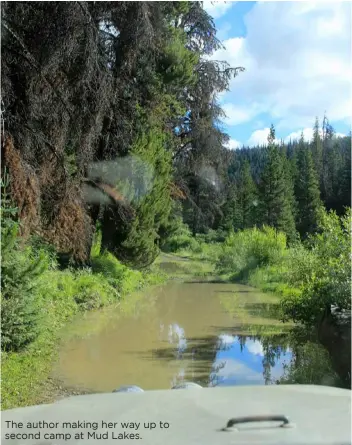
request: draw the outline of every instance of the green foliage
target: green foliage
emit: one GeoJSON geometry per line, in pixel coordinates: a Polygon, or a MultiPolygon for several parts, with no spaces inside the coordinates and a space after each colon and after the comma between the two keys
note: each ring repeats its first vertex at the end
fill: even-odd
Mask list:
{"type": "Polygon", "coordinates": [[[90,257],[93,258],[99,257],[101,249],[102,235],[100,224],[98,224],[95,232],[93,238],[93,240],[91,248],[90,257]]]}
{"type": "Polygon", "coordinates": [[[223,208],[223,216],[221,226],[222,227],[227,230],[240,230],[252,227],[256,225],[258,221],[258,197],[257,188],[252,176],[250,166],[248,160],[246,159],[243,164],[239,176],[238,184],[231,182],[228,186],[227,198],[223,208]]]}
{"type": "Polygon", "coordinates": [[[139,187],[143,190],[149,190],[148,193],[137,197],[135,204],[136,208],[136,216],[132,223],[126,238],[120,247],[116,249],[116,255],[126,263],[138,267],[145,267],[152,264],[159,252],[158,241],[159,237],[158,232],[160,227],[167,222],[169,214],[171,210],[171,202],[169,188],[171,180],[171,170],[170,153],[165,150],[165,146],[168,142],[168,137],[155,127],[141,135],[137,140],[132,151],[149,168],[152,173],[152,178],[142,175],[140,181],[139,187]]]}
{"type": "Polygon", "coordinates": [[[92,267],[94,272],[99,274],[117,291],[123,296],[125,296],[132,292],[141,288],[144,284],[144,280],[142,272],[130,269],[124,265],[113,255],[106,251],[103,254],[96,258],[92,259],[92,267]]]}
{"type": "MultiPolygon", "coordinates": [[[[194,259],[209,261],[213,264],[221,251],[221,243],[226,239],[228,232],[220,229],[216,231],[210,230],[205,234],[197,234],[194,238],[188,226],[182,223],[174,234],[165,240],[162,251],[166,252],[173,253],[194,259]]],[[[199,273],[203,276],[203,269],[199,273]]]]}
{"type": "Polygon", "coordinates": [[[168,239],[172,236],[181,232],[182,232],[183,228],[186,228],[182,219],[182,204],[177,201],[171,201],[171,208],[170,212],[166,221],[160,225],[158,234],[160,238],[160,246],[161,250],[164,250],[164,246],[168,239]]]}
{"type": "Polygon", "coordinates": [[[248,229],[230,235],[224,244],[223,250],[216,262],[216,268],[220,273],[229,274],[242,278],[247,277],[250,272],[259,267],[276,264],[280,262],[284,256],[286,245],[286,238],[285,234],[278,232],[274,229],[269,227],[264,227],[261,230],[256,228],[252,229],[248,229]]]}
{"type": "Polygon", "coordinates": [[[40,305],[38,299],[38,282],[40,278],[50,265],[50,258],[45,251],[41,250],[36,252],[29,246],[22,246],[19,237],[20,224],[16,221],[17,210],[12,206],[7,194],[7,184],[6,177],[2,183],[1,219],[2,223],[1,230],[1,347],[3,351],[20,351],[40,334],[40,320],[43,315],[40,310],[40,305]]]}
{"type": "MultiPolygon", "coordinates": [[[[4,352],[2,359],[2,405],[4,409],[37,404],[43,402],[42,398],[46,389],[47,379],[52,370],[52,364],[57,352],[57,346],[61,330],[68,321],[75,315],[83,311],[117,303],[121,296],[125,297],[131,292],[143,287],[161,283],[166,279],[165,275],[152,268],[143,273],[132,270],[123,265],[108,252],[92,258],[93,270],[68,270],[61,271],[49,267],[36,279],[36,308],[43,316],[37,322],[37,335],[28,337],[31,332],[25,331],[27,337],[26,348],[20,352],[4,352]]],[[[7,324],[2,323],[2,338],[8,338],[12,331],[7,324]]],[[[7,313],[2,306],[2,316],[7,313]]],[[[27,306],[22,305],[25,311],[27,306]]]]}
{"type": "Polygon", "coordinates": [[[323,316],[329,314],[332,304],[340,309],[350,310],[351,306],[350,290],[351,286],[350,259],[351,234],[350,230],[351,220],[351,210],[349,209],[344,217],[340,218],[333,212],[322,212],[320,218],[319,233],[310,236],[308,243],[309,250],[302,251],[302,249],[294,253],[290,264],[292,268],[287,277],[301,287],[301,293],[300,297],[289,296],[283,299],[282,303],[285,314],[296,321],[311,325],[319,322],[323,316]]]}
{"type": "MultiPolygon", "coordinates": [[[[225,157],[224,162],[226,169],[223,196],[226,201],[222,208],[224,215],[219,225],[228,228],[232,225],[235,230],[246,228],[243,222],[242,197],[242,190],[249,195],[253,185],[249,183],[243,188],[243,177],[247,175],[249,162],[251,176],[260,193],[257,200],[258,205],[254,217],[249,219],[248,227],[259,226],[264,223],[286,233],[291,246],[300,239],[294,228],[294,221],[303,239],[306,233],[313,233],[318,223],[319,208],[323,205],[328,209],[334,209],[339,215],[343,215],[345,206],[350,206],[351,188],[351,138],[334,136],[322,138],[320,134],[319,124],[315,125],[313,142],[306,142],[302,137],[300,141],[292,141],[288,143],[281,143],[279,147],[275,144],[275,130],[272,126],[268,147],[243,147],[234,151],[229,151],[225,157]]],[[[253,202],[252,198],[247,202],[253,202]]]]}
{"type": "Polygon", "coordinates": [[[220,243],[225,241],[229,234],[229,230],[224,230],[220,228],[220,229],[216,230],[212,230],[210,229],[207,233],[203,234],[198,234],[196,235],[196,239],[201,242],[209,244],[210,243],[220,243]]]}
{"type": "Polygon", "coordinates": [[[323,164],[323,143],[322,139],[320,135],[320,129],[318,116],[315,121],[315,122],[313,130],[313,139],[311,143],[311,151],[315,166],[315,170],[317,173],[319,178],[323,177],[322,176],[323,164]]]}
{"type": "Polygon", "coordinates": [[[285,275],[282,279],[290,285],[301,288],[305,285],[311,280],[313,272],[317,268],[318,264],[318,260],[317,256],[313,254],[311,250],[306,248],[303,244],[298,244],[293,248],[289,249],[287,255],[285,264],[286,268],[285,275]]]}
{"type": "Polygon", "coordinates": [[[48,267],[48,258],[43,254],[38,259],[34,257],[33,253],[29,248],[25,249],[21,249],[13,244],[12,252],[6,251],[16,235],[13,231],[12,233],[2,234],[1,277],[1,345],[3,351],[18,351],[23,349],[26,345],[34,340],[40,334],[40,320],[44,314],[40,310],[40,305],[38,300],[37,283],[40,277],[48,267]]]}
{"type": "Polygon", "coordinates": [[[296,237],[295,230],[295,225],[292,204],[292,197],[290,194],[290,184],[287,183],[287,175],[284,168],[284,161],[277,147],[274,142],[275,138],[275,132],[272,125],[270,132],[269,139],[269,146],[267,152],[267,158],[265,167],[261,178],[260,191],[261,198],[260,215],[261,220],[264,224],[275,228],[280,231],[286,233],[289,241],[293,241],[296,237]]]}
{"type": "Polygon", "coordinates": [[[287,250],[283,242],[267,244],[270,238],[257,237],[260,232],[256,229],[249,230],[232,235],[219,258],[217,265],[218,269],[224,273],[233,273],[239,278],[245,278],[248,283],[265,291],[274,292],[281,297],[283,320],[291,320],[313,326],[318,324],[325,316],[329,315],[331,306],[335,306],[340,310],[350,310],[351,306],[350,292],[351,284],[350,263],[351,227],[351,211],[349,208],[345,216],[340,217],[333,212],[320,211],[318,233],[309,236],[305,244],[297,244],[287,250]],[[249,248],[253,243],[256,248],[249,248]]]}
{"type": "Polygon", "coordinates": [[[297,164],[296,189],[295,193],[298,204],[297,211],[297,228],[301,235],[314,232],[318,223],[319,212],[321,205],[319,187],[313,162],[311,152],[304,147],[302,142],[298,151],[297,164]]]}
{"type": "Polygon", "coordinates": [[[93,274],[89,271],[82,270],[70,276],[71,279],[64,280],[65,288],[70,287],[71,295],[79,307],[80,310],[86,310],[97,309],[117,301],[119,295],[115,288],[106,279],[103,274],[93,274]]]}
{"type": "MultiPolygon", "coordinates": [[[[283,149],[281,153],[282,158],[285,178],[287,188],[286,193],[287,191],[287,197],[292,213],[295,221],[296,219],[298,206],[294,187],[295,183],[295,179],[297,171],[297,166],[294,160],[289,159],[285,153],[283,149]]],[[[291,240],[293,244],[299,238],[297,233],[297,237],[294,235],[292,235],[291,240]]]]}
{"type": "Polygon", "coordinates": [[[165,45],[164,49],[158,63],[158,69],[162,75],[163,81],[166,85],[170,84],[173,89],[179,89],[187,85],[195,84],[196,78],[194,67],[199,62],[199,55],[189,50],[186,46],[186,35],[182,29],[172,29],[171,27],[169,40],[165,45]]]}
{"type": "Polygon", "coordinates": [[[143,273],[131,270],[121,264],[117,259],[107,252],[100,254],[101,235],[98,229],[92,248],[92,256],[93,270],[88,269],[74,270],[57,270],[56,251],[40,237],[32,237],[27,244],[18,236],[20,224],[16,219],[17,213],[7,198],[6,189],[3,183],[3,196],[1,210],[2,223],[1,232],[2,239],[1,266],[1,336],[3,385],[2,392],[2,406],[6,409],[40,403],[40,398],[50,373],[53,359],[55,355],[60,329],[77,313],[117,303],[120,297],[147,285],[159,284],[165,280],[165,276],[156,270],[147,270],[143,273]]]}
{"type": "MultiPolygon", "coordinates": [[[[212,261],[220,272],[246,279],[258,286],[282,295],[282,307],[286,317],[309,324],[316,322],[331,304],[350,309],[350,213],[341,220],[333,213],[320,212],[319,194],[325,207],[335,209],[340,216],[345,206],[350,205],[351,183],[350,137],[337,139],[324,117],[324,137],[320,136],[318,118],[315,124],[313,142],[282,144],[279,150],[275,142],[275,127],[271,126],[267,149],[260,147],[229,152],[225,147],[227,139],[219,124],[223,114],[216,95],[227,90],[231,79],[238,72],[223,62],[212,60],[209,56],[220,47],[214,23],[199,2],[83,2],[78,9],[76,2],[57,2],[53,5],[37,2],[33,7],[24,2],[4,2],[4,16],[8,32],[4,33],[4,107],[9,111],[8,130],[16,141],[26,141],[25,145],[14,149],[29,162],[30,183],[39,184],[41,208],[54,215],[58,209],[67,208],[65,201],[85,174],[83,166],[131,155],[132,162],[125,181],[117,177],[110,182],[128,203],[86,206],[75,198],[74,207],[84,220],[92,217],[94,225],[103,214],[91,247],[92,270],[57,270],[56,251],[44,240],[34,236],[26,246],[18,237],[20,227],[16,212],[5,196],[1,210],[2,260],[2,350],[7,351],[49,344],[44,333],[58,328],[75,313],[109,304],[149,283],[157,283],[163,278],[150,267],[161,249],[212,261]],[[170,185],[178,182],[187,196],[180,211],[170,199],[170,185]],[[108,27],[120,33],[93,30],[82,20],[75,20],[82,13],[94,23],[109,22],[108,27]],[[47,54],[36,61],[39,69],[34,73],[32,63],[22,52],[24,47],[29,54],[47,54]],[[307,243],[292,245],[296,238],[295,221],[301,234],[311,233],[307,243]],[[52,163],[43,162],[49,144],[56,148],[52,163]],[[146,269],[142,272],[130,270],[126,265],[146,269]],[[54,92],[47,79],[56,79],[54,92]],[[125,216],[126,207],[135,218],[125,216]],[[248,230],[263,224],[270,227],[248,230]],[[30,38],[37,32],[44,38],[30,38]],[[65,76],[57,76],[65,66],[65,76]],[[245,232],[227,233],[246,228],[245,232]],[[286,249],[286,237],[291,247],[286,249]]],[[[78,220],[74,217],[55,229],[64,240],[78,220]]],[[[23,206],[25,211],[36,196],[28,194],[23,206]]],[[[91,239],[84,241],[87,253],[91,239]]],[[[28,369],[36,370],[28,358],[28,369]]],[[[200,266],[196,273],[206,273],[200,266]]]]}
{"type": "Polygon", "coordinates": [[[248,160],[243,167],[241,178],[240,187],[240,194],[239,196],[242,213],[242,223],[240,228],[244,229],[252,227],[256,224],[258,211],[257,207],[258,205],[258,198],[256,186],[253,180],[248,160]]]}
{"type": "Polygon", "coordinates": [[[284,364],[284,375],[275,383],[284,384],[303,384],[333,386],[339,381],[338,376],[332,367],[328,351],[318,344],[310,342],[305,343],[307,344],[296,346],[295,351],[294,360],[289,364],[284,364]]]}
{"type": "Polygon", "coordinates": [[[197,251],[199,248],[199,242],[193,237],[191,232],[188,226],[184,224],[180,224],[175,232],[164,242],[163,247],[163,252],[170,252],[175,253],[179,251],[184,250],[197,251]]]}
{"type": "Polygon", "coordinates": [[[272,292],[278,295],[284,295],[288,293],[291,293],[292,289],[284,280],[286,269],[285,265],[282,264],[270,265],[264,267],[258,268],[251,272],[248,278],[248,283],[252,286],[262,290],[266,292],[272,292]]]}
{"type": "Polygon", "coordinates": [[[239,187],[234,183],[230,183],[227,187],[226,196],[226,200],[222,208],[222,216],[220,226],[219,228],[227,232],[236,229],[240,228],[243,221],[243,217],[242,210],[240,204],[239,191],[239,187]]]}

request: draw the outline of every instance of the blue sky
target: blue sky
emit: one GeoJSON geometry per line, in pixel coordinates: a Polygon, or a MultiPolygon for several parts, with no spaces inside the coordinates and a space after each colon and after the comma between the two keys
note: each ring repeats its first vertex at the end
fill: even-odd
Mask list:
{"type": "Polygon", "coordinates": [[[265,143],[271,122],[275,125],[277,138],[286,140],[299,138],[302,130],[307,141],[311,138],[315,117],[322,119],[325,111],[338,135],[348,134],[351,127],[352,94],[351,81],[352,77],[351,50],[351,2],[278,2],[204,1],[204,7],[214,19],[218,30],[218,35],[226,49],[217,51],[211,58],[218,60],[225,60],[232,66],[242,66],[247,70],[231,81],[230,91],[220,96],[220,102],[227,115],[223,125],[231,138],[229,147],[234,149],[244,145],[255,145],[259,143],[265,143]]]}

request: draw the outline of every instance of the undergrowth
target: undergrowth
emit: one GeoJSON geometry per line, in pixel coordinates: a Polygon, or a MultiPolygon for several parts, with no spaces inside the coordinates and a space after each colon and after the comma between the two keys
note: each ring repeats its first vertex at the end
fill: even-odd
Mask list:
{"type": "Polygon", "coordinates": [[[231,234],[226,240],[222,247],[221,252],[214,260],[215,268],[219,273],[226,274],[234,281],[240,281],[253,286],[266,292],[272,292],[280,297],[282,316],[283,321],[289,320],[311,326],[317,326],[331,310],[332,305],[339,310],[351,311],[350,291],[351,285],[350,262],[351,228],[351,210],[347,208],[345,216],[339,217],[333,212],[321,212],[317,232],[309,236],[304,243],[297,243],[289,248],[286,244],[285,235],[272,228],[265,227],[261,229],[254,228],[231,234]]]}
{"type": "Polygon", "coordinates": [[[91,255],[92,268],[77,270],[71,269],[59,270],[54,249],[38,238],[34,238],[24,245],[18,235],[20,224],[16,220],[16,210],[4,198],[2,202],[1,214],[2,218],[1,286],[2,290],[1,300],[2,306],[1,316],[2,376],[2,410],[42,403],[46,386],[54,361],[57,356],[61,330],[73,317],[88,310],[98,309],[108,305],[114,305],[134,291],[165,281],[166,275],[153,266],[143,272],[132,270],[123,265],[110,253],[100,251],[100,234],[98,230],[93,245],[91,255]]]}

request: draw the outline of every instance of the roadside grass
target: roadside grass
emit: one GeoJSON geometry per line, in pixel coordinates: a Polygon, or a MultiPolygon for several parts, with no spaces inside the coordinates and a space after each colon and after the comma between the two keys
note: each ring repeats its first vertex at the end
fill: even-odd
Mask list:
{"type": "Polygon", "coordinates": [[[111,312],[112,308],[126,301],[133,300],[131,296],[136,291],[165,282],[168,277],[158,267],[154,266],[143,272],[131,270],[121,264],[116,258],[109,254],[97,255],[93,258],[93,271],[89,270],[77,272],[69,270],[62,271],[54,270],[45,272],[41,278],[42,297],[41,313],[42,311],[40,335],[22,352],[2,352],[2,410],[49,402],[53,400],[50,393],[57,391],[50,377],[54,361],[57,360],[60,341],[65,333],[64,327],[76,316],[82,317],[86,311],[97,309],[106,308],[111,312]]]}

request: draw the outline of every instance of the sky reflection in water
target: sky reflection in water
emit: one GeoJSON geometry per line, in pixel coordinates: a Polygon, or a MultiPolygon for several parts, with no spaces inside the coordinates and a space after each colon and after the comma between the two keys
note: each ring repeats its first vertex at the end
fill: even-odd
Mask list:
{"type": "MultiPolygon", "coordinates": [[[[225,333],[218,336],[218,340],[215,346],[215,358],[209,376],[208,386],[256,385],[262,385],[266,383],[264,374],[265,368],[263,361],[265,352],[261,341],[250,337],[226,334],[225,333]]],[[[192,373],[192,366],[187,359],[187,366],[183,359],[188,347],[185,330],[176,323],[168,325],[168,340],[169,344],[174,346],[175,356],[175,360],[179,360],[181,366],[179,372],[174,377],[171,382],[171,386],[188,379],[192,373]]],[[[277,380],[284,374],[284,364],[290,362],[292,358],[292,351],[288,348],[279,348],[278,354],[275,358],[274,366],[270,366],[270,376],[273,381],[277,380]]],[[[200,358],[197,349],[190,346],[191,351],[190,356],[192,362],[200,358]]],[[[165,330],[165,325],[160,325],[161,335],[165,330]]]]}

